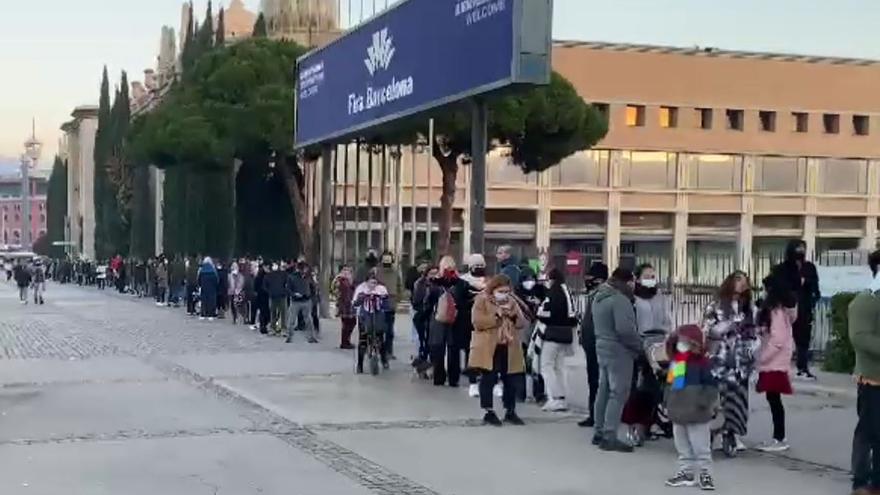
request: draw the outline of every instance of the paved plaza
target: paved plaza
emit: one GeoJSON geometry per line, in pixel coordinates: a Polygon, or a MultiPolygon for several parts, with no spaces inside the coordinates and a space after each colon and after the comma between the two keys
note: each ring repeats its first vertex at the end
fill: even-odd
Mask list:
{"type": "MultiPolygon", "coordinates": [[[[185,317],[182,312],[107,291],[50,284],[45,306],[20,306],[13,286],[0,285],[0,494],[7,495],[191,495],[244,494],[325,495],[615,495],[675,493],[662,484],[676,467],[672,442],[656,441],[634,454],[606,454],[589,445],[590,431],[575,426],[578,415],[544,413],[531,404],[521,407],[527,427],[481,427],[479,404],[462,389],[439,388],[413,378],[404,358],[411,354],[410,333],[404,317],[399,318],[396,360],[390,372],[377,377],[354,375],[354,353],[338,349],[338,325],[322,321],[322,344],[308,345],[300,334],[291,345],[225,321],[202,322],[185,317]]],[[[781,457],[749,452],[734,460],[716,458],[718,494],[848,494],[848,458],[854,421],[854,389],[846,377],[823,376],[818,385],[799,385],[797,396],[787,399],[790,451],[781,457]]],[[[752,397],[751,445],[767,439],[770,431],[769,412],[763,397],[752,397]]],[[[584,373],[576,355],[567,367],[575,404],[584,404],[584,373]]]]}

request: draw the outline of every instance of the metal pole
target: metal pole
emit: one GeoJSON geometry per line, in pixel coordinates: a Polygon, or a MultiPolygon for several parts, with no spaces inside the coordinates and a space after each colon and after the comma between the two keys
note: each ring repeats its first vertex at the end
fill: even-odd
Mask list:
{"type": "Polygon", "coordinates": [[[387,240],[388,226],[388,215],[386,198],[387,166],[387,147],[383,143],[382,148],[382,156],[380,164],[380,202],[381,206],[380,213],[380,220],[382,232],[380,236],[380,243],[382,251],[386,250],[388,246],[387,240]]]}
{"type": "Polygon", "coordinates": [[[403,245],[402,190],[402,149],[399,144],[395,149],[393,163],[394,169],[395,195],[394,205],[396,209],[395,214],[394,245],[394,251],[398,260],[398,267],[400,267],[400,261],[402,257],[403,245]]]}
{"type": "Polygon", "coordinates": [[[411,191],[411,204],[410,218],[411,222],[410,257],[415,263],[417,244],[417,227],[416,223],[417,219],[416,212],[417,208],[416,199],[416,149],[415,145],[411,145],[411,179],[410,183],[411,191]]]}
{"type": "Polygon", "coordinates": [[[373,176],[374,172],[373,165],[373,154],[372,145],[368,144],[367,146],[368,154],[368,169],[367,200],[368,204],[367,215],[367,241],[366,246],[368,250],[374,248],[373,239],[373,176]]]}
{"type": "Polygon", "coordinates": [[[430,118],[429,123],[427,163],[427,180],[428,184],[427,193],[427,217],[426,222],[427,226],[426,233],[426,249],[432,251],[432,233],[433,229],[432,214],[432,196],[433,192],[432,181],[432,175],[431,173],[433,166],[434,136],[434,120],[430,118]]]}
{"type": "Polygon", "coordinates": [[[332,266],[331,238],[333,234],[331,223],[332,198],[331,165],[331,155],[333,151],[331,145],[324,145],[322,152],[321,183],[321,206],[319,221],[321,234],[320,239],[320,286],[319,290],[321,294],[319,309],[321,317],[330,318],[328,293],[333,274],[332,266]]]}
{"type": "Polygon", "coordinates": [[[361,156],[360,141],[359,139],[355,141],[356,160],[355,183],[354,209],[355,219],[355,262],[357,262],[361,259],[360,238],[361,225],[360,220],[360,206],[361,156]]]}
{"type": "Polygon", "coordinates": [[[486,171],[487,137],[487,106],[484,100],[476,99],[473,104],[472,119],[472,148],[471,155],[472,159],[471,172],[471,251],[477,253],[482,253],[484,249],[484,237],[486,190],[486,171]]]}
{"type": "Polygon", "coordinates": [[[350,143],[346,143],[345,147],[344,162],[344,171],[343,178],[344,182],[343,187],[343,213],[342,220],[343,224],[342,251],[342,259],[343,263],[348,263],[348,208],[349,204],[348,199],[349,175],[349,153],[350,143]]]}
{"type": "Polygon", "coordinates": [[[333,160],[332,183],[331,221],[331,242],[330,246],[331,256],[331,265],[335,271],[336,251],[336,233],[337,231],[336,224],[338,197],[339,175],[339,145],[337,144],[333,146],[333,160]]]}
{"type": "Polygon", "coordinates": [[[31,212],[29,170],[30,160],[27,156],[23,156],[21,162],[22,186],[22,203],[23,221],[22,236],[21,238],[23,250],[29,250],[31,247],[31,212]]]}

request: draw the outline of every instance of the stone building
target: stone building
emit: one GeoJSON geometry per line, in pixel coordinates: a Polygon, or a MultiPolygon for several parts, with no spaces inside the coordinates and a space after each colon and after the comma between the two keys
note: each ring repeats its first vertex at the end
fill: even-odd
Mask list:
{"type": "Polygon", "coordinates": [[[72,254],[82,256],[88,259],[95,259],[95,249],[94,166],[94,147],[97,128],[98,106],[78,106],[72,113],[73,119],[61,127],[66,136],[63,140],[67,147],[60,153],[67,159],[68,199],[65,240],[73,243],[72,254]]]}
{"type": "Polygon", "coordinates": [[[339,36],[338,7],[337,0],[262,0],[261,8],[266,20],[269,37],[291,40],[308,47],[324,45],[339,36]]]}

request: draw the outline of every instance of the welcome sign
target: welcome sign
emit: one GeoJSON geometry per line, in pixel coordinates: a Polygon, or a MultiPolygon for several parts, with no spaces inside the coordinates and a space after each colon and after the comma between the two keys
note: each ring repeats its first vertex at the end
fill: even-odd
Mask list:
{"type": "Polygon", "coordinates": [[[516,84],[547,84],[550,76],[550,41],[552,0],[404,0],[325,47],[309,53],[298,60],[295,144],[300,147],[343,139],[366,129],[460,100],[516,84]]]}

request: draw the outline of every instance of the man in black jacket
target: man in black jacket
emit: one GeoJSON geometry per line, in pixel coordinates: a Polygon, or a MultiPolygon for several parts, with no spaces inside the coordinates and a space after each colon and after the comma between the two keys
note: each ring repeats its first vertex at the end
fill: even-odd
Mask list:
{"type": "Polygon", "coordinates": [[[314,293],[309,274],[308,265],[304,262],[299,262],[297,266],[289,275],[287,279],[287,289],[290,301],[288,325],[287,343],[292,343],[293,334],[301,320],[307,334],[309,343],[317,343],[312,316],[312,309],[314,301],[314,293]]]}
{"type": "Polygon", "coordinates": [[[815,305],[821,297],[817,270],[814,264],[806,259],[806,243],[801,240],[792,240],[787,245],[784,262],[774,267],[772,271],[774,275],[780,277],[796,297],[792,299],[797,301],[797,318],[793,325],[793,332],[797,357],[797,376],[801,378],[816,379],[809,369],[810,349],[815,305]]]}

